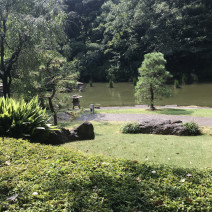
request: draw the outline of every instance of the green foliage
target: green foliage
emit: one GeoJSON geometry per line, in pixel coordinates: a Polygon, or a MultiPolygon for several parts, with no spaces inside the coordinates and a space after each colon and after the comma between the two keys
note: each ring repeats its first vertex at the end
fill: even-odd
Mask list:
{"type": "Polygon", "coordinates": [[[191,73],[191,81],[194,82],[198,82],[199,80],[197,75],[193,73],[191,73]]]}
{"type": "Polygon", "coordinates": [[[180,84],[178,80],[174,80],[174,88],[180,88],[180,84]]]}
{"type": "Polygon", "coordinates": [[[139,123],[135,122],[134,123],[130,123],[124,124],[121,128],[121,132],[125,134],[136,134],[140,133],[140,130],[139,123]]]}
{"type": "Polygon", "coordinates": [[[115,211],[119,212],[136,211],[210,211],[211,206],[211,169],[197,170],[193,169],[173,168],[165,166],[153,165],[148,162],[142,164],[137,161],[133,161],[112,159],[107,159],[99,156],[85,155],[74,150],[37,144],[32,144],[26,141],[13,139],[0,139],[0,165],[1,169],[0,176],[0,209],[3,211],[56,211],[115,211]],[[15,194],[18,195],[12,203],[7,199],[15,194]]]}
{"type": "Polygon", "coordinates": [[[212,20],[212,5],[209,0],[186,0],[169,0],[150,0],[146,1],[142,0],[108,0],[88,1],[79,0],[77,1],[65,1],[68,6],[66,10],[68,19],[67,24],[67,34],[71,40],[71,56],[70,60],[77,58],[82,61],[84,69],[80,71],[81,78],[85,80],[92,72],[94,81],[98,79],[100,81],[106,80],[107,71],[100,71],[100,69],[108,70],[108,63],[118,54],[120,58],[116,58],[116,62],[120,61],[116,75],[117,81],[126,81],[131,77],[137,74],[137,69],[141,64],[140,59],[146,53],[155,51],[159,51],[163,53],[167,59],[168,63],[167,65],[168,69],[174,76],[179,77],[183,72],[189,75],[195,71],[200,78],[207,77],[210,73],[212,63],[210,59],[212,54],[211,48],[212,36],[211,22],[207,20],[212,20]]]}
{"type": "Polygon", "coordinates": [[[113,80],[111,78],[109,81],[109,88],[113,88],[113,80]]]}
{"type": "Polygon", "coordinates": [[[185,126],[187,130],[189,135],[196,136],[196,135],[200,135],[201,133],[201,132],[197,123],[193,122],[188,122],[184,124],[184,128],[185,126]]]}
{"type": "Polygon", "coordinates": [[[91,78],[89,81],[90,88],[91,87],[93,87],[93,82],[91,78]]]}
{"type": "Polygon", "coordinates": [[[133,85],[136,86],[138,79],[135,77],[133,77],[133,85]]]}
{"type": "Polygon", "coordinates": [[[42,127],[47,128],[47,124],[48,116],[46,115],[46,111],[40,107],[38,101],[38,97],[33,98],[30,102],[26,103],[22,98],[18,101],[17,101],[11,98],[6,98],[6,100],[3,96],[1,99],[0,97],[0,135],[2,136],[17,137],[30,137],[34,134],[33,133],[37,127],[42,127]]]}
{"type": "Polygon", "coordinates": [[[156,100],[162,97],[166,97],[170,96],[171,92],[167,85],[166,84],[167,79],[171,76],[168,71],[166,71],[165,67],[166,61],[163,54],[159,52],[154,52],[145,55],[144,60],[139,70],[140,77],[138,79],[137,86],[136,84],[135,91],[135,95],[139,102],[149,104],[152,110],[153,109],[155,100],[156,100]]]}
{"type": "Polygon", "coordinates": [[[188,83],[188,78],[186,74],[184,73],[183,72],[182,79],[182,84],[184,84],[184,85],[188,83]]]}

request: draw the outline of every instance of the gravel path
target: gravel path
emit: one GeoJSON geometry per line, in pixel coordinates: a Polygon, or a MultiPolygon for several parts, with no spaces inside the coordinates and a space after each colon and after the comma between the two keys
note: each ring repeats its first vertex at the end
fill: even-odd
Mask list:
{"type": "Polygon", "coordinates": [[[142,121],[151,119],[170,120],[180,120],[184,122],[186,122],[193,121],[197,123],[201,126],[205,126],[212,127],[212,118],[194,117],[190,116],[172,115],[167,115],[149,114],[84,114],[79,118],[76,120],[87,121],[124,121],[128,122],[133,121],[142,121]]]}

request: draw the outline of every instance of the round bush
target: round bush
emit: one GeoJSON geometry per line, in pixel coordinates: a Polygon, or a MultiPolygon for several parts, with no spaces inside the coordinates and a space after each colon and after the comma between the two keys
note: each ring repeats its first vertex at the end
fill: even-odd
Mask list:
{"type": "Polygon", "coordinates": [[[193,122],[187,122],[189,123],[185,123],[184,126],[184,128],[185,126],[187,130],[189,135],[195,136],[196,135],[200,135],[201,133],[201,132],[197,123],[193,122]]]}
{"type": "Polygon", "coordinates": [[[136,134],[140,133],[140,130],[139,123],[135,122],[134,123],[130,123],[124,124],[121,128],[121,132],[125,134],[136,134]]]}

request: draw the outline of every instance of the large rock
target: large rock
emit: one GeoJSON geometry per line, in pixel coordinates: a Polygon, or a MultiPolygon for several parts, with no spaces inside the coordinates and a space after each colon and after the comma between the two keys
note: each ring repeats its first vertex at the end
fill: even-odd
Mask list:
{"type": "Polygon", "coordinates": [[[77,127],[71,131],[71,134],[74,135],[77,140],[93,140],[95,138],[94,129],[93,125],[89,122],[84,122],[84,123],[77,127]]]}
{"type": "Polygon", "coordinates": [[[74,129],[70,131],[64,128],[61,128],[57,130],[46,131],[44,128],[37,128],[33,136],[32,141],[48,144],[56,145],[63,144],[69,142],[80,140],[92,140],[95,138],[94,129],[93,125],[89,122],[84,122],[84,123],[74,129]]]}
{"type": "Polygon", "coordinates": [[[182,121],[173,121],[169,120],[163,121],[165,120],[161,120],[151,119],[153,120],[144,121],[140,122],[139,125],[140,129],[140,133],[149,134],[153,134],[170,135],[188,135],[187,129],[183,126],[182,121]]]}

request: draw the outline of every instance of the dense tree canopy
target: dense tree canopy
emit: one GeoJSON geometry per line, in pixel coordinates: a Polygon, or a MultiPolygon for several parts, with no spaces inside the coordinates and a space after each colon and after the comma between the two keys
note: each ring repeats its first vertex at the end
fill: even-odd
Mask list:
{"type": "Polygon", "coordinates": [[[82,81],[91,78],[95,80],[106,80],[108,74],[108,70],[112,67],[116,67],[116,80],[120,81],[124,80],[128,80],[134,76],[137,76],[137,69],[140,65],[142,56],[148,52],[157,51],[163,52],[168,62],[167,67],[177,79],[181,79],[183,72],[189,78],[191,74],[197,74],[201,80],[212,76],[211,65],[212,48],[211,50],[212,34],[211,28],[212,22],[212,2],[208,0],[131,0],[132,1],[122,0],[76,1],[65,1],[68,5],[67,10],[69,16],[67,24],[67,33],[71,41],[70,60],[74,59],[79,60],[81,77],[82,81]]]}
{"type": "Polygon", "coordinates": [[[145,54],[156,51],[162,52],[167,60],[167,70],[169,70],[176,80],[190,82],[198,77],[201,80],[212,79],[212,26],[212,4],[211,0],[101,0],[55,0],[51,1],[33,0],[26,1],[22,0],[0,0],[0,76],[4,85],[4,95],[10,94],[10,86],[13,79],[12,86],[22,85],[23,89],[31,92],[29,86],[33,85],[34,81],[33,77],[26,78],[27,75],[32,76],[39,70],[40,65],[40,56],[44,50],[51,51],[57,51],[61,56],[66,57],[70,68],[67,72],[76,73],[80,72],[80,80],[84,82],[93,81],[128,81],[138,77],[138,69],[145,54]]]}

